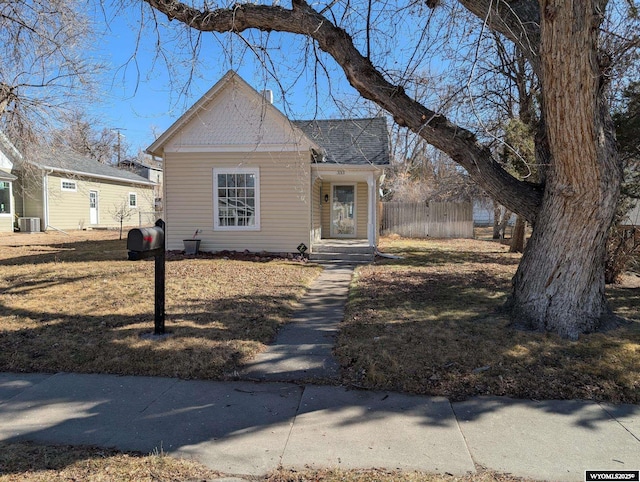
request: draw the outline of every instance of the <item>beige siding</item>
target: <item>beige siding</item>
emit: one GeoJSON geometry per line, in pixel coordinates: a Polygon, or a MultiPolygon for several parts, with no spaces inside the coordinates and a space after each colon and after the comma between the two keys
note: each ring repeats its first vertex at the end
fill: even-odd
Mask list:
{"type": "Polygon", "coordinates": [[[0,215],[0,233],[5,232],[13,232],[13,221],[12,216],[10,216],[0,215]]]}
{"type": "Polygon", "coordinates": [[[165,193],[164,206],[167,223],[167,247],[171,250],[183,250],[183,239],[191,238],[196,229],[200,229],[201,251],[237,250],[242,251],[295,252],[300,242],[310,246],[311,202],[309,160],[297,152],[267,153],[247,153],[166,153],[164,165],[165,171],[165,193]],[[238,168],[259,168],[260,200],[260,229],[253,231],[214,231],[213,188],[213,168],[238,168]]]}
{"type": "Polygon", "coordinates": [[[59,229],[85,229],[91,227],[118,227],[119,223],[114,214],[123,203],[128,207],[128,199],[129,193],[136,193],[138,206],[131,209],[131,216],[123,222],[125,226],[139,226],[139,212],[149,212],[154,210],[154,197],[153,186],[123,184],[113,181],[75,178],[67,179],[75,182],[77,186],[77,191],[73,192],[61,190],[61,181],[67,178],[52,174],[47,177],[48,197],[49,226],[59,229]],[[98,223],[94,225],[90,224],[89,191],[96,191],[98,195],[98,223]]]}
{"type": "Polygon", "coordinates": [[[40,171],[36,172],[32,172],[22,173],[20,181],[20,188],[15,192],[16,197],[20,197],[22,201],[22,210],[16,212],[22,217],[32,217],[39,218],[42,231],[45,228],[43,219],[44,215],[42,176],[40,171]]]}
{"type": "Polygon", "coordinates": [[[14,218],[12,214],[10,213],[0,213],[0,233],[14,232],[13,231],[13,226],[14,218]]]}
{"type": "Polygon", "coordinates": [[[19,179],[13,182],[13,191],[15,211],[14,212],[17,217],[21,217],[24,212],[23,200],[21,195],[22,191],[20,181],[19,179]]]}
{"type": "Polygon", "coordinates": [[[331,192],[331,182],[323,182],[321,189],[322,202],[321,215],[321,228],[322,238],[331,238],[331,213],[330,202],[325,202],[324,199],[325,195],[328,195],[330,200],[332,195],[331,192]]]}

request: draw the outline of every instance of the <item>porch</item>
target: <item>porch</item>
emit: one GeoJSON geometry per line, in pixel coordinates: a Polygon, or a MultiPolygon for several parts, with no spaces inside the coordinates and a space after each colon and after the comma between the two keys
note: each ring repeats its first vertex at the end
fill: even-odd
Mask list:
{"type": "MultiPolygon", "coordinates": [[[[373,248],[377,243],[377,206],[379,182],[379,172],[360,166],[335,170],[335,167],[323,166],[314,166],[314,176],[312,196],[312,244],[324,252],[338,253],[342,250],[352,251],[358,248],[369,248],[365,254],[373,252],[373,248]],[[329,243],[327,249],[321,244],[329,243]]],[[[313,248],[311,252],[319,252],[313,248]]]]}

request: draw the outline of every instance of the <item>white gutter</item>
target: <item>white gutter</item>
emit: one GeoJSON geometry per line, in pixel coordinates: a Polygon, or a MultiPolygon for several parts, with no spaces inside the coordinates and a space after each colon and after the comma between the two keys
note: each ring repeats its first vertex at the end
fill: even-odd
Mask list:
{"type": "Polygon", "coordinates": [[[139,180],[133,180],[119,177],[103,175],[91,173],[87,173],[80,171],[58,168],[49,166],[39,165],[35,165],[42,169],[50,170],[50,173],[57,172],[81,176],[92,177],[92,178],[124,182],[129,184],[133,184],[155,186],[157,183],[149,181],[143,179],[139,180]]]}

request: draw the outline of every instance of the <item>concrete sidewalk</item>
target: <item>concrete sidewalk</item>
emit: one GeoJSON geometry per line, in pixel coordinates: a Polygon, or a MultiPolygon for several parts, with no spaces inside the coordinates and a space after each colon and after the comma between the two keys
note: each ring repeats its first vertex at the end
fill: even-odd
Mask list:
{"type": "Polygon", "coordinates": [[[258,476],[280,467],[386,468],[457,474],[473,473],[478,466],[534,479],[579,481],[584,479],[584,470],[640,470],[640,407],[635,405],[611,405],[574,401],[523,401],[500,398],[479,398],[452,404],[447,399],[393,393],[354,391],[339,387],[272,383],[185,381],[178,379],[58,373],[54,375],[0,373],[0,441],[30,440],[43,443],[94,445],[146,452],[161,450],[172,455],[192,457],[230,476],[258,476]]]}

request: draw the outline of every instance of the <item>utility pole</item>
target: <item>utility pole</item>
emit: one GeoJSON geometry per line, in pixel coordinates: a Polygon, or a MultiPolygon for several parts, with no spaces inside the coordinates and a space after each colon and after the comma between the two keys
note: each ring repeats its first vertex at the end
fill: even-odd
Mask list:
{"type": "Polygon", "coordinates": [[[116,127],[117,128],[112,128],[111,130],[116,132],[117,136],[117,164],[119,167],[121,160],[121,139],[122,135],[120,131],[127,130],[126,128],[116,127]]]}

